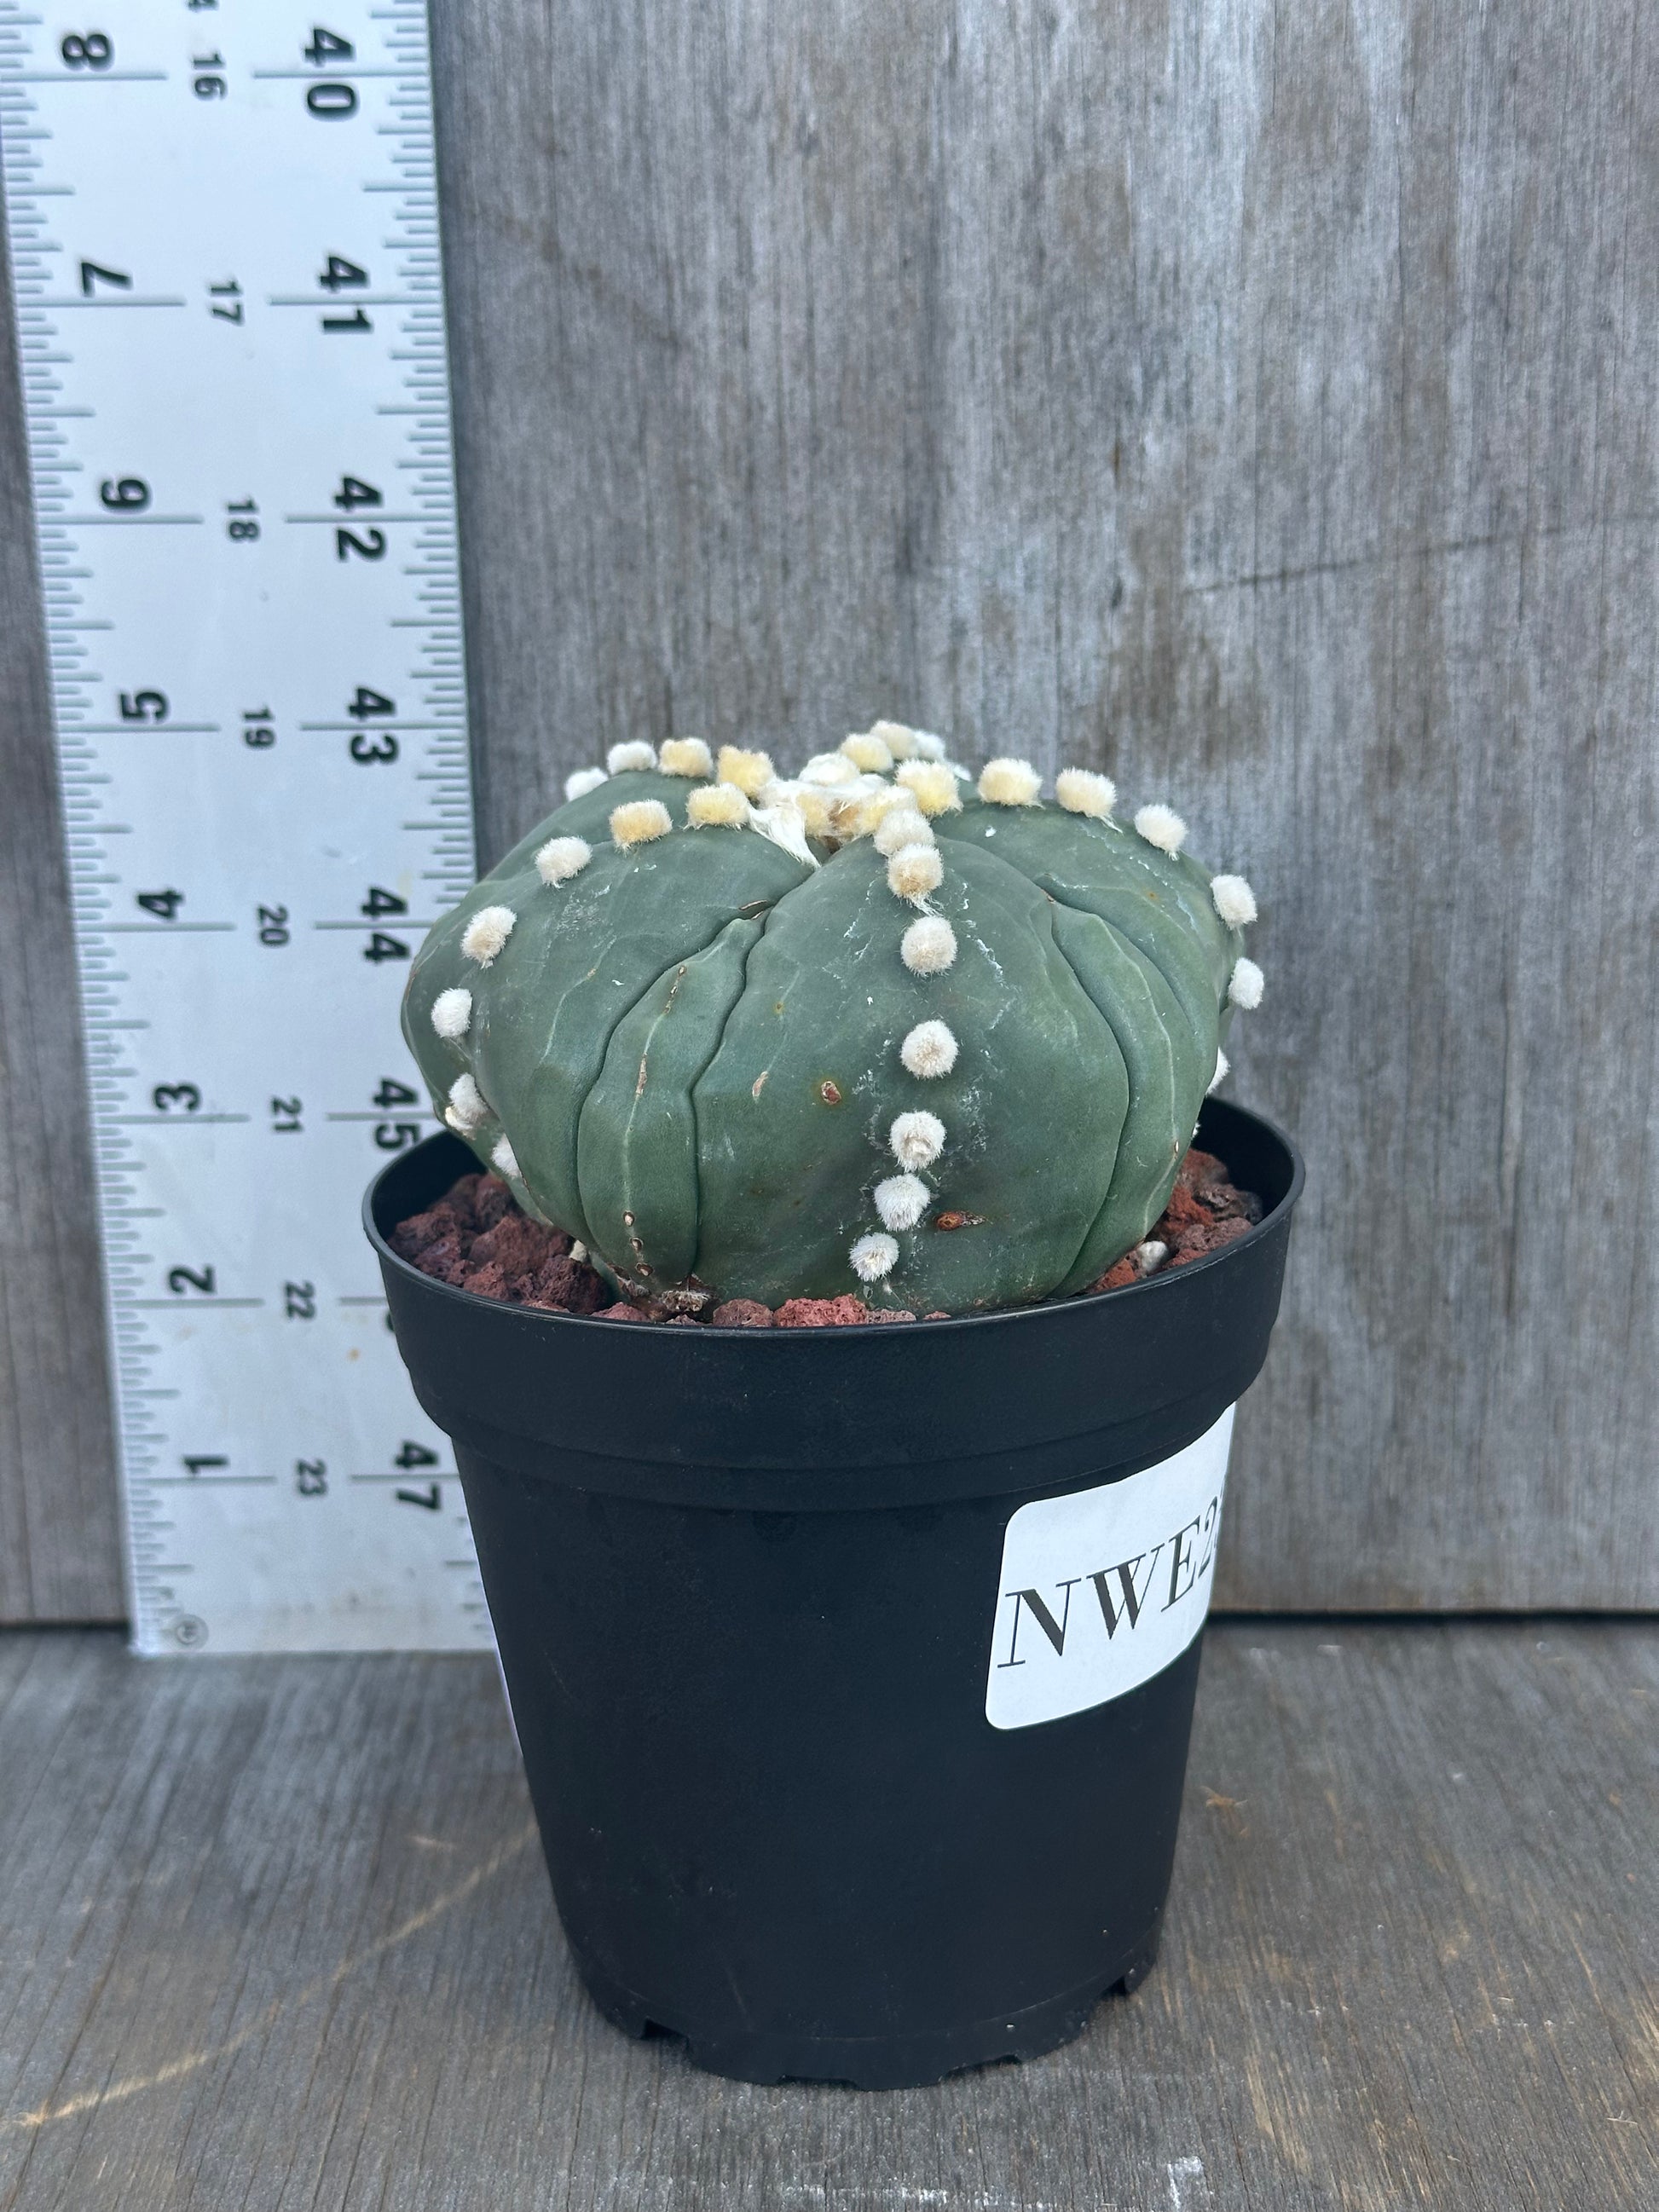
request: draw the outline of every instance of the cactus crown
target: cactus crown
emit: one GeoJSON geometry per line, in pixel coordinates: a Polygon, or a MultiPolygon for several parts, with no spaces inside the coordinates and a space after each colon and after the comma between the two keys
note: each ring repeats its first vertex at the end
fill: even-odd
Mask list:
{"type": "Polygon", "coordinates": [[[445,1121],[509,1182],[525,1211],[582,1239],[595,1263],[631,1295],[783,1299],[848,1291],[920,1313],[1019,1303],[1080,1289],[1142,1240],[1166,1203],[1206,1092],[1225,1070],[1220,1040],[1233,1008],[1259,1004],[1263,976],[1242,948],[1255,902],[1242,876],[1211,875],[1184,851],[1186,827],[1168,805],[1146,805],[1125,827],[1109,777],[1067,769],[1048,802],[1029,763],[994,759],[974,782],[931,734],[881,721],[783,780],[765,754],[686,738],[612,747],[606,767],[573,775],[567,804],[515,848],[427,938],[404,1001],[405,1033],[445,1121]]]}

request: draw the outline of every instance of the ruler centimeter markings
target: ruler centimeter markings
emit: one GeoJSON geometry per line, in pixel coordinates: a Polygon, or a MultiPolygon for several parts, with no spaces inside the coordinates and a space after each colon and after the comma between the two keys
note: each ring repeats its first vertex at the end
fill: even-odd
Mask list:
{"type": "Polygon", "coordinates": [[[373,1168],[428,1132],[426,1097],[398,1032],[398,994],[419,935],[474,875],[448,390],[424,0],[76,0],[72,9],[0,0],[0,137],[92,1100],[137,1649],[142,1651],[488,1648],[491,1636],[450,1446],[417,1409],[396,1352],[357,1206],[373,1168]]]}

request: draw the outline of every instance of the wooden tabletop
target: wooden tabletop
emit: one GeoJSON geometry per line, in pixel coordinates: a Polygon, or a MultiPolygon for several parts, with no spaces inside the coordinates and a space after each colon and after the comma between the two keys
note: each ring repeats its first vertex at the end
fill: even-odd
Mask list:
{"type": "Polygon", "coordinates": [[[1230,1623],[1211,1632],[1170,1917],[1159,1967],[1134,1998],[1109,2000],[1069,2050],[903,2094],[742,2087],[696,2074],[672,2040],[630,2044],[598,2017],[577,1984],[553,1911],[493,1668],[475,1657],[132,1662],[111,1634],[44,1632],[0,1638],[0,2212],[1166,2212],[1654,2207],[1659,2192],[1659,1625],[1230,1623]]]}

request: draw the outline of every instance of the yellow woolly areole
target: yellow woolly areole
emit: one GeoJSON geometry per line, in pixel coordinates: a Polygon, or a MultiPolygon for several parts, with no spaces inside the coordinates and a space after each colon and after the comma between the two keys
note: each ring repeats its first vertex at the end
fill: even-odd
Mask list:
{"type": "Polygon", "coordinates": [[[590,845],[585,840],[575,836],[554,838],[538,850],[535,858],[535,866],[543,883],[553,888],[573,878],[587,866],[592,856],[590,845]]]}
{"type": "Polygon", "coordinates": [[[1103,775],[1077,769],[1063,769],[1056,780],[1056,798],[1062,809],[1077,814],[1101,819],[1109,817],[1115,802],[1116,792],[1112,779],[1103,775]]]}
{"type": "Polygon", "coordinates": [[[1210,886],[1212,902],[1219,917],[1229,927],[1240,928],[1254,923],[1257,918],[1257,904],[1250,885],[1243,877],[1232,874],[1218,874],[1212,878],[1210,886]]]}
{"type": "Polygon", "coordinates": [[[860,789],[843,793],[838,793],[831,794],[830,814],[833,836],[843,843],[872,835],[883,816],[875,792],[860,789]]]}
{"type": "Polygon", "coordinates": [[[655,840],[669,833],[672,827],[672,818],[662,802],[654,799],[624,803],[611,811],[608,820],[611,839],[619,847],[625,848],[655,840]]]}
{"type": "Polygon", "coordinates": [[[800,813],[807,835],[820,839],[834,837],[833,807],[830,794],[821,788],[802,785],[792,787],[791,794],[800,813]]]}
{"type": "Polygon", "coordinates": [[[1018,759],[1003,757],[988,762],[978,781],[979,795],[986,803],[1012,807],[1023,807],[1038,804],[1042,781],[1030,763],[1018,759]]]}
{"type": "Polygon", "coordinates": [[[909,727],[887,720],[879,720],[874,723],[867,734],[885,744],[894,762],[912,758],[917,750],[915,740],[917,733],[909,727]]]}
{"type": "Polygon", "coordinates": [[[875,848],[884,857],[890,857],[907,845],[931,845],[936,841],[930,825],[915,807],[908,793],[901,793],[904,805],[884,809],[874,835],[875,848]]]}
{"type": "Polygon", "coordinates": [[[434,1000],[431,1010],[432,1025],[437,1035],[447,1041],[456,1041],[466,1033],[470,1025],[472,1003],[471,994],[463,988],[454,987],[440,993],[434,1000]]]}
{"type": "Polygon", "coordinates": [[[759,750],[748,750],[729,744],[720,745],[714,770],[720,781],[733,784],[751,799],[757,798],[764,785],[774,780],[775,771],[769,755],[759,750]]]}
{"type": "Polygon", "coordinates": [[[567,802],[573,801],[599,787],[608,779],[607,770],[600,767],[593,766],[572,772],[565,778],[564,789],[567,802]]]}
{"type": "Polygon", "coordinates": [[[685,814],[691,827],[720,826],[744,827],[750,818],[750,801],[743,791],[734,783],[722,781],[689,793],[685,814]]]}
{"type": "Polygon", "coordinates": [[[713,775],[714,767],[708,744],[699,737],[665,740],[659,750],[659,766],[664,774],[687,778],[705,778],[713,775]]]}
{"type": "Polygon", "coordinates": [[[913,973],[924,976],[945,972],[955,962],[957,952],[957,939],[951,925],[943,916],[929,915],[913,923],[905,930],[901,944],[901,955],[906,967],[913,973]]]}
{"type": "Polygon", "coordinates": [[[606,756],[606,766],[611,775],[648,770],[657,767],[657,755],[654,748],[647,741],[626,741],[610,747],[606,756]]]}
{"type": "Polygon", "coordinates": [[[951,769],[940,763],[913,759],[902,763],[896,772],[896,781],[911,793],[920,811],[929,817],[961,809],[961,800],[957,781],[951,769]]]}
{"type": "Polygon", "coordinates": [[[1141,808],[1134,817],[1134,829],[1146,842],[1171,855],[1177,854],[1188,834],[1185,821],[1170,808],[1162,804],[1152,804],[1141,808]]]}
{"type": "Polygon", "coordinates": [[[895,757],[884,740],[873,732],[849,734],[842,743],[839,750],[860,772],[884,774],[891,770],[895,757]]]}
{"type": "Polygon", "coordinates": [[[487,969],[505,946],[517,919],[514,910],[503,905],[490,905],[479,909],[471,919],[461,938],[462,954],[487,969]]]}
{"type": "Polygon", "coordinates": [[[943,864],[935,846],[908,843],[890,857],[887,870],[888,886],[896,896],[917,903],[939,885],[943,876],[943,864]]]}

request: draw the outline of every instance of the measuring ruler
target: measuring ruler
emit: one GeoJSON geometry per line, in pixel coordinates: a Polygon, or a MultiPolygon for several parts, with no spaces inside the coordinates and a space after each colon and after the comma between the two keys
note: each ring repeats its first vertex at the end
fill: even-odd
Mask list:
{"type": "Polygon", "coordinates": [[[76,0],[69,9],[0,0],[0,128],[102,1212],[136,1648],[143,1652],[488,1647],[490,1632],[450,1447],[414,1404],[357,1213],[372,1170],[428,1131],[425,1095],[398,1032],[398,995],[420,935],[474,876],[447,379],[424,0],[319,0],[327,19],[283,0],[76,0]]]}

